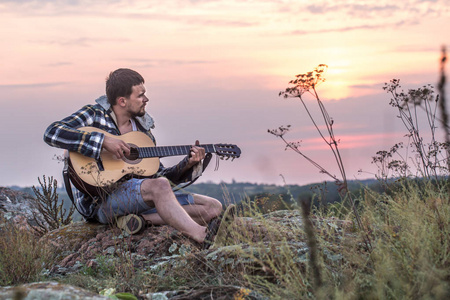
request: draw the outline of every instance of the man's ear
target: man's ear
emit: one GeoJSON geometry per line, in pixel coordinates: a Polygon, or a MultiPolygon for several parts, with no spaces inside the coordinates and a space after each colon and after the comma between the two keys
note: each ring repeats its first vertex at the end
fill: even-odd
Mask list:
{"type": "Polygon", "coordinates": [[[117,100],[117,102],[116,102],[119,106],[124,107],[126,104],[126,98],[124,97],[118,97],[117,100]]]}

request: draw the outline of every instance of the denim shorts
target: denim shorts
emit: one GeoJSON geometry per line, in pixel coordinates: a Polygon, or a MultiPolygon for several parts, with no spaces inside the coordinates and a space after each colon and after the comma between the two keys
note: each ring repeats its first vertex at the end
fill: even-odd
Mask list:
{"type": "MultiPolygon", "coordinates": [[[[140,192],[141,184],[145,179],[131,179],[124,182],[107,197],[99,206],[96,215],[97,219],[100,223],[107,224],[113,222],[117,217],[129,214],[135,214],[140,215],[157,213],[156,207],[151,207],[145,203],[140,192]]],[[[180,193],[175,192],[175,195],[181,206],[194,204],[194,200],[192,194],[180,193]]]]}

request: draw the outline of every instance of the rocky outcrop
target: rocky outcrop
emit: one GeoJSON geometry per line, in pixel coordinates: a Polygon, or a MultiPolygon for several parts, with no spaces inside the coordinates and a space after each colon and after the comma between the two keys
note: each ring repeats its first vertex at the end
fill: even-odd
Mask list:
{"type": "MultiPolygon", "coordinates": [[[[99,258],[108,259],[111,263],[115,261],[119,262],[124,256],[132,259],[134,267],[142,269],[156,268],[178,259],[189,259],[189,254],[197,254],[202,251],[200,245],[186,237],[170,226],[162,226],[148,227],[140,233],[135,235],[128,235],[113,226],[82,222],[75,222],[71,224],[53,231],[40,238],[44,243],[53,247],[55,252],[58,256],[57,263],[48,270],[48,275],[64,275],[75,272],[84,266],[96,268],[99,258]]],[[[290,227],[299,228],[302,223],[300,215],[293,212],[284,211],[267,215],[265,221],[256,221],[251,218],[238,218],[233,225],[241,230],[229,230],[240,233],[229,237],[228,243],[202,253],[206,258],[217,263],[225,262],[230,263],[236,259],[235,265],[243,251],[250,251],[249,243],[275,243],[279,241],[293,241],[287,243],[302,252],[304,256],[307,251],[306,244],[298,241],[298,230],[286,230],[290,227]],[[226,260],[219,258],[223,256],[227,256],[226,260]],[[278,233],[275,237],[274,232],[278,233]]]]}
{"type": "Polygon", "coordinates": [[[35,282],[37,283],[23,284],[25,285],[6,287],[0,287],[0,299],[13,299],[30,300],[35,299],[58,300],[62,299],[73,300],[95,300],[110,299],[110,298],[76,287],[55,282],[35,282]]]}
{"type": "Polygon", "coordinates": [[[148,227],[139,234],[133,235],[129,235],[122,233],[119,229],[112,226],[82,222],[76,222],[67,226],[60,228],[49,233],[41,238],[44,243],[53,246],[54,250],[58,256],[57,263],[48,270],[48,275],[64,275],[78,271],[81,267],[85,266],[95,269],[98,265],[99,258],[109,260],[110,263],[118,262],[125,257],[132,259],[134,267],[142,269],[147,268],[163,257],[171,256],[185,252],[191,252],[199,249],[197,244],[184,236],[173,228],[168,226],[148,227]]]}
{"type": "Polygon", "coordinates": [[[27,193],[10,189],[11,188],[0,187],[0,220],[7,221],[12,223],[16,225],[20,228],[26,229],[30,229],[30,226],[35,225],[34,218],[42,218],[40,212],[35,208],[34,203],[34,197],[33,197],[27,193]]]}
{"type": "MultiPolygon", "coordinates": [[[[268,253],[276,254],[286,247],[294,254],[294,262],[301,264],[307,263],[308,248],[302,229],[302,220],[300,214],[295,211],[279,211],[266,215],[259,221],[252,218],[237,218],[230,230],[231,234],[226,244],[207,250],[202,250],[197,243],[186,237],[176,230],[169,226],[149,227],[139,234],[130,236],[111,226],[81,222],[76,222],[51,232],[41,238],[45,243],[53,246],[58,256],[56,262],[48,271],[49,276],[61,276],[76,272],[85,266],[95,270],[101,264],[120,264],[125,260],[132,263],[135,268],[154,271],[162,270],[166,271],[176,266],[194,264],[201,260],[205,265],[214,266],[215,270],[258,268],[258,258],[268,253]]],[[[349,225],[338,220],[315,220],[315,224],[338,231],[349,225]]],[[[339,253],[329,253],[329,260],[339,260],[341,257],[339,253]]]]}

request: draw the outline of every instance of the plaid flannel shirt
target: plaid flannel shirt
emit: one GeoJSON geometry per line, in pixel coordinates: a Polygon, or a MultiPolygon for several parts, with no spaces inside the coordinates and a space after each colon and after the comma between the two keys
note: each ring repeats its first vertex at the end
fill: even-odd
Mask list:
{"type": "MultiPolygon", "coordinates": [[[[86,126],[95,127],[114,135],[120,135],[120,132],[111,114],[112,110],[105,95],[96,100],[97,104],[93,105],[86,105],[76,112],[60,121],[52,123],[46,130],[44,134],[44,141],[51,146],[77,152],[95,159],[99,159],[105,134],[98,132],[85,132],[76,129],[86,126]]],[[[181,162],[174,166],[166,168],[161,162],[156,176],[162,176],[167,178],[175,185],[192,180],[192,169],[182,175],[181,171],[189,161],[187,156],[181,162]]],[[[90,217],[94,214],[96,201],[89,196],[77,190],[75,202],[79,211],[86,217],[90,217]]],[[[135,118],[138,129],[147,134],[156,145],[155,139],[151,132],[151,128],[154,128],[153,120],[147,112],[145,116],[135,118]]]]}

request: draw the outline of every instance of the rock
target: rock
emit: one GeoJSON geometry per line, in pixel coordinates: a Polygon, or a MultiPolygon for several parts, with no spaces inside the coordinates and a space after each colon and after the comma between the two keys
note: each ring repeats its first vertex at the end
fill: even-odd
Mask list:
{"type": "Polygon", "coordinates": [[[123,233],[117,228],[113,226],[81,222],[75,222],[53,231],[43,236],[40,240],[46,244],[52,245],[57,255],[57,263],[49,269],[51,275],[64,275],[75,272],[79,269],[80,265],[91,266],[95,267],[99,257],[119,262],[124,256],[133,258],[133,266],[143,269],[147,268],[153,263],[162,257],[177,255],[184,252],[198,251],[198,244],[192,241],[171,227],[167,226],[150,227],[145,229],[139,234],[130,236],[123,233]]]}
{"type": "Polygon", "coordinates": [[[33,197],[27,193],[22,192],[3,187],[0,187],[0,220],[11,222],[18,226],[20,228],[30,230],[30,225],[36,225],[34,218],[42,218],[40,213],[33,205],[34,201],[34,197],[33,197]]]}
{"type": "Polygon", "coordinates": [[[257,300],[269,300],[255,292],[245,288],[236,286],[206,286],[194,290],[182,291],[170,291],[141,295],[142,299],[161,300],[189,300],[193,299],[206,300],[212,299],[219,300],[238,299],[257,300]]]}
{"type": "MultiPolygon", "coordinates": [[[[302,220],[300,214],[296,211],[278,211],[273,213],[265,215],[263,219],[257,221],[251,218],[236,218],[234,225],[236,230],[231,231],[236,233],[228,238],[227,244],[219,248],[202,251],[197,243],[186,237],[170,226],[160,226],[148,227],[138,234],[130,236],[123,233],[113,226],[81,222],[75,222],[44,235],[40,240],[48,245],[52,245],[57,256],[56,262],[50,269],[48,273],[52,276],[60,276],[76,272],[84,266],[94,269],[99,267],[99,259],[111,264],[131,261],[134,267],[143,270],[167,270],[182,264],[189,264],[200,256],[219,269],[244,268],[249,266],[255,267],[254,261],[248,259],[271,251],[276,253],[279,247],[288,247],[295,254],[294,261],[301,264],[306,263],[308,250],[302,229],[302,220]]],[[[314,220],[315,224],[341,230],[340,223],[335,220],[314,220]]],[[[330,259],[337,260],[341,257],[338,253],[329,253],[330,259]]]]}
{"type": "Polygon", "coordinates": [[[0,299],[13,299],[30,300],[34,299],[59,300],[92,300],[111,299],[108,297],[104,296],[76,287],[55,282],[36,282],[13,287],[12,286],[0,287],[0,299]]]}
{"type": "MultiPolygon", "coordinates": [[[[143,269],[154,269],[190,254],[201,252],[198,244],[186,237],[170,226],[162,226],[148,227],[138,234],[130,236],[122,233],[119,229],[113,226],[82,222],[73,223],[50,232],[42,237],[41,241],[48,245],[52,245],[58,257],[54,266],[50,268],[49,273],[53,275],[66,275],[77,271],[82,265],[95,267],[99,257],[119,262],[123,256],[132,257],[134,266],[143,269]]],[[[245,236],[233,237],[228,244],[239,244],[251,240],[255,242],[273,242],[274,237],[267,233],[268,223],[256,222],[250,218],[239,218],[234,225],[245,228],[245,236]]],[[[286,232],[278,239],[293,239],[294,235],[289,231],[279,229],[279,232],[286,232]]],[[[272,228],[280,226],[269,216],[267,221],[272,228]]],[[[212,249],[206,252],[216,253],[217,249],[212,249]]],[[[229,249],[222,250],[229,255],[229,249]]],[[[282,219],[288,222],[285,215],[282,219]]]]}

